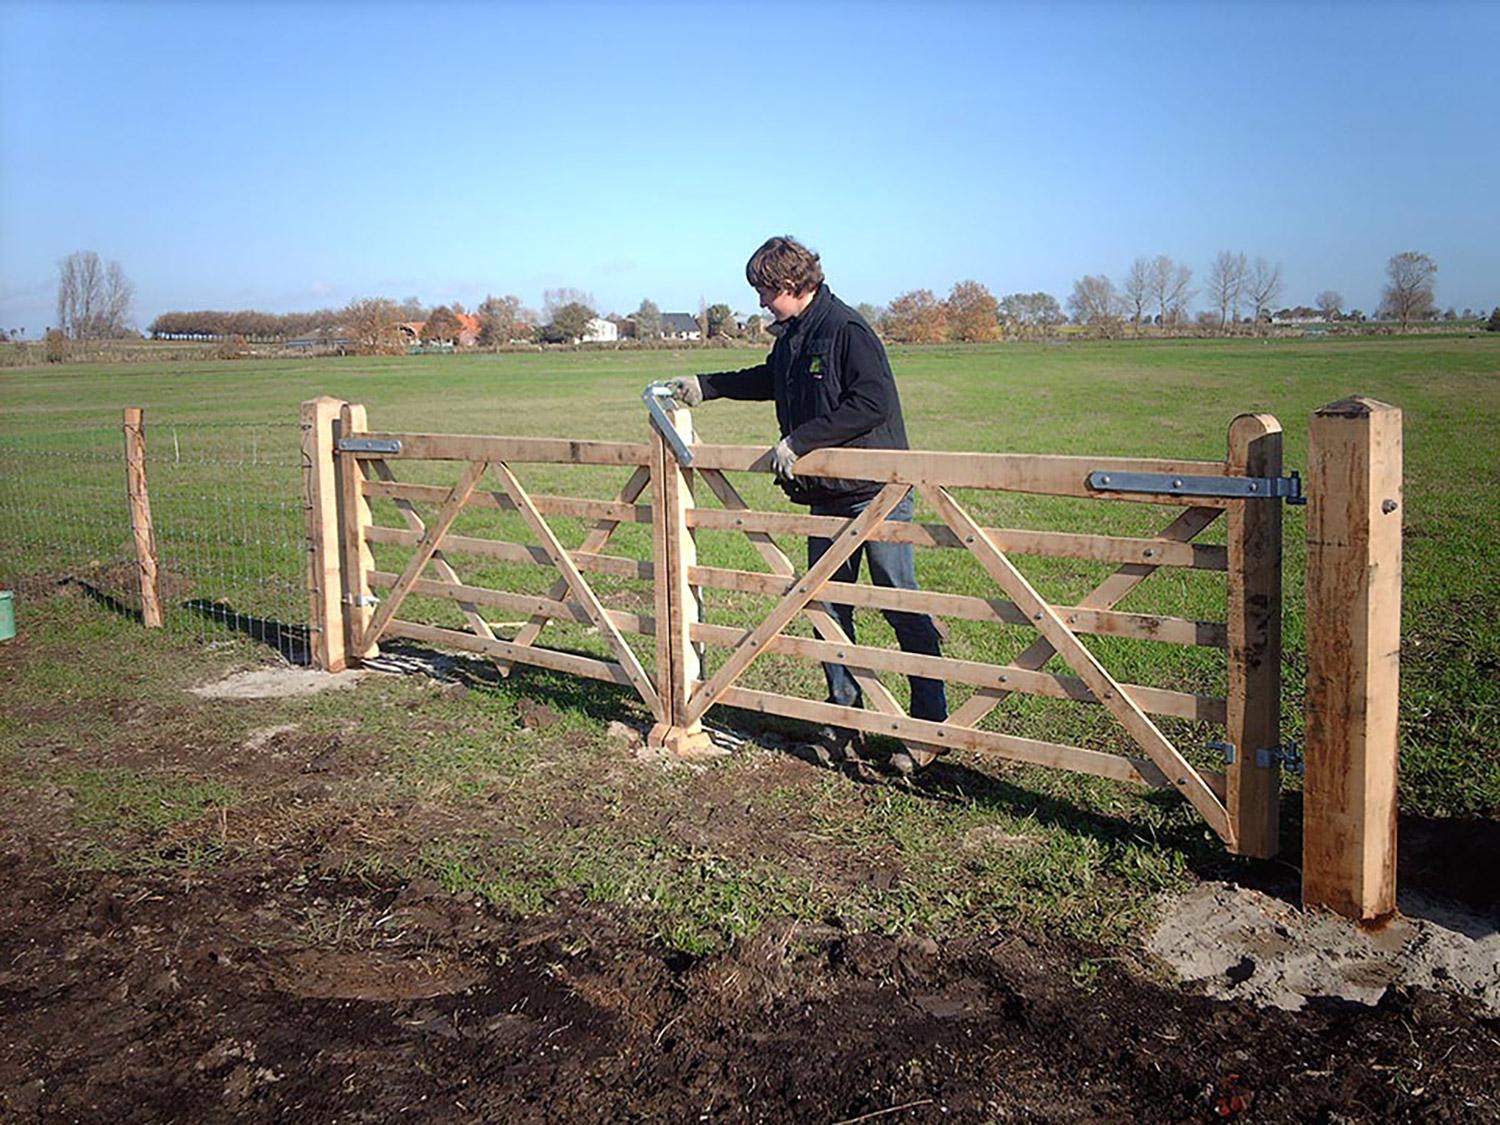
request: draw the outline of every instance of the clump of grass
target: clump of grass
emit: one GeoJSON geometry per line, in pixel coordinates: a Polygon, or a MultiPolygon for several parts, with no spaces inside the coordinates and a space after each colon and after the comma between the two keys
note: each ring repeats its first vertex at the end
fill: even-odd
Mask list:
{"type": "Polygon", "coordinates": [[[197,781],[158,777],[125,768],[59,770],[50,779],[73,796],[73,817],[79,825],[106,836],[127,833],[158,833],[168,828],[238,804],[242,797],[236,788],[216,780],[197,781]]]}

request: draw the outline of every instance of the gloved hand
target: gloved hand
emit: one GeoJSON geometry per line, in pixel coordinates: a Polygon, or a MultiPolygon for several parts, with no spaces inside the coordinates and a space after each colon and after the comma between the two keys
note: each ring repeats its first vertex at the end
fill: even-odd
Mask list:
{"type": "Polygon", "coordinates": [[[666,385],[670,388],[674,399],[683,403],[689,407],[695,407],[701,404],[703,397],[700,383],[697,375],[687,375],[669,380],[666,385]]]}
{"type": "Polygon", "coordinates": [[[796,478],[792,468],[797,458],[787,439],[783,437],[771,451],[772,468],[777,478],[783,481],[791,481],[796,478]]]}

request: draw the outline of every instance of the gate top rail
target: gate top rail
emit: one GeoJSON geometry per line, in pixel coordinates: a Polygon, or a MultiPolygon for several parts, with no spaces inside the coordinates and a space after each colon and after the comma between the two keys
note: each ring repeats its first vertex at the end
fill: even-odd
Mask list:
{"type": "Polygon", "coordinates": [[[651,448],[647,443],[476,435],[366,431],[348,434],[339,444],[339,450],[361,459],[398,460],[438,460],[626,466],[648,466],[651,462],[651,448]]]}

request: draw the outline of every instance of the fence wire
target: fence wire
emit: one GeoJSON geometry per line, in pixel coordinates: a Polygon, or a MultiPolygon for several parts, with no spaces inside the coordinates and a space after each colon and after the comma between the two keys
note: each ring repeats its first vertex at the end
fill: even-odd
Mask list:
{"type": "MultiPolygon", "coordinates": [[[[299,429],[294,421],[243,423],[178,423],[146,413],[146,477],[158,557],[159,589],[166,628],[208,644],[238,633],[261,640],[294,662],[306,662],[307,610],[303,479],[299,429]]],[[[21,613],[28,599],[46,597],[68,586],[118,613],[140,616],[141,600],[127,489],[123,425],[116,421],[0,435],[0,587],[16,590],[21,613]]]]}

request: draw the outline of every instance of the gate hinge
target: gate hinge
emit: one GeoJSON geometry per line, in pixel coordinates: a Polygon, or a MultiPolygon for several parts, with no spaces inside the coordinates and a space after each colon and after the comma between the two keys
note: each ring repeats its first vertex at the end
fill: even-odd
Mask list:
{"type": "Polygon", "coordinates": [[[1170,474],[1106,471],[1093,471],[1087,478],[1088,487],[1097,491],[1216,497],[1240,499],[1282,499],[1291,504],[1298,505],[1307,503],[1301,488],[1300,476],[1295,470],[1285,477],[1217,477],[1170,474]]]}
{"type": "Polygon", "coordinates": [[[1256,754],[1256,766],[1264,770],[1279,764],[1285,772],[1300,776],[1304,774],[1305,762],[1303,754],[1294,740],[1287,740],[1286,744],[1258,750],[1256,754]]]}
{"type": "Polygon", "coordinates": [[[396,439],[350,438],[340,438],[337,444],[338,452],[357,453],[398,454],[402,451],[402,442],[396,439]]]}
{"type": "Polygon", "coordinates": [[[1233,743],[1216,740],[1205,743],[1206,749],[1217,751],[1222,754],[1226,764],[1232,764],[1236,761],[1237,751],[1233,743]]]}
{"type": "Polygon", "coordinates": [[[377,606],[380,602],[380,597],[373,595],[361,595],[345,594],[343,598],[343,604],[366,608],[377,606]]]}

